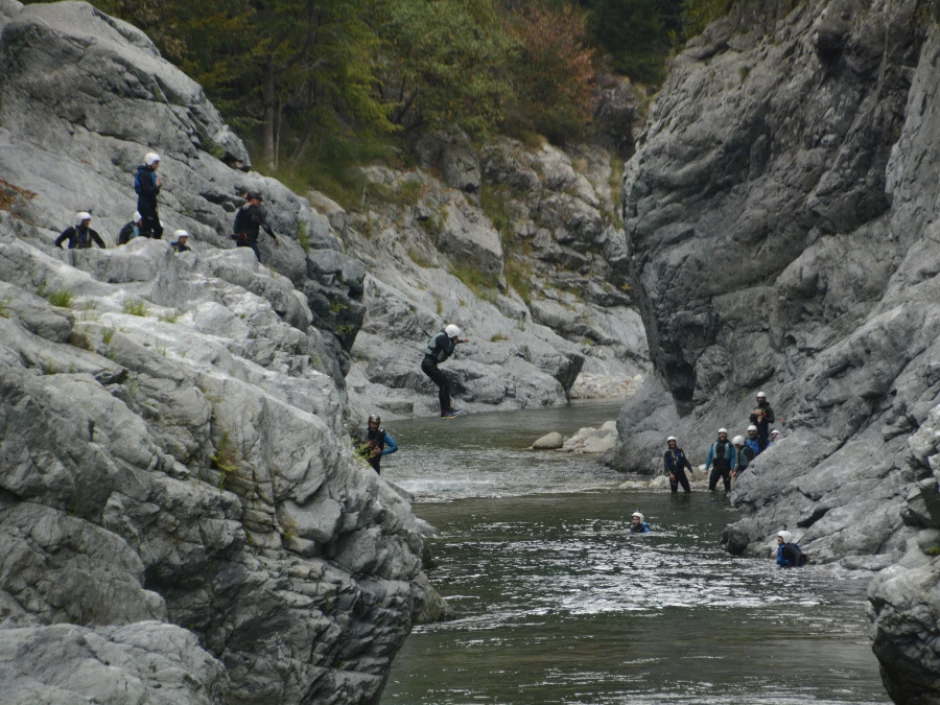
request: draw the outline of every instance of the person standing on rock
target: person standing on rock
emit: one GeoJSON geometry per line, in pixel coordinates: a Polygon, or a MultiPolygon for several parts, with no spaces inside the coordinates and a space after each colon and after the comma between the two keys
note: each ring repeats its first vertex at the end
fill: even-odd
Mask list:
{"type": "Polygon", "coordinates": [[[192,250],[188,245],[189,233],[184,230],[178,230],[174,232],[175,241],[171,243],[171,247],[176,253],[188,252],[192,250]]]}
{"type": "Polygon", "coordinates": [[[141,236],[142,218],[140,212],[135,212],[132,217],[132,220],[123,226],[119,233],[118,242],[119,245],[124,245],[134,238],[141,236]]]}
{"type": "Polygon", "coordinates": [[[74,219],[74,225],[69,227],[60,234],[55,241],[55,246],[61,249],[63,242],[68,241],[68,249],[90,249],[93,243],[97,244],[100,248],[106,248],[105,244],[96,231],[90,228],[91,214],[87,212],[78,212],[74,219]]]}
{"type": "Polygon", "coordinates": [[[382,456],[396,452],[398,447],[394,440],[384,429],[380,428],[381,420],[380,416],[376,414],[371,414],[368,420],[367,436],[365,444],[360,452],[367,460],[376,472],[380,475],[380,465],[382,456]]]}
{"type": "Polygon", "coordinates": [[[664,459],[665,471],[668,476],[672,493],[677,493],[680,484],[686,494],[690,492],[690,484],[688,479],[685,474],[685,467],[695,477],[694,469],[683,450],[677,446],[677,438],[670,435],[667,439],[667,444],[668,448],[664,455],[664,459]]]}
{"type": "Polygon", "coordinates": [[[259,235],[262,228],[273,240],[275,245],[279,247],[279,241],[270,226],[266,223],[264,210],[262,206],[263,200],[262,194],[256,190],[250,190],[245,195],[246,202],[236,213],[233,229],[234,233],[232,236],[236,243],[236,247],[251,247],[258,261],[260,261],[260,252],[258,246],[259,235]]]}
{"type": "Polygon", "coordinates": [[[745,445],[751,452],[751,459],[752,459],[761,452],[762,448],[759,441],[758,432],[758,427],[752,424],[753,425],[748,426],[747,433],[747,437],[745,440],[745,445]]]}
{"type": "Polygon", "coordinates": [[[758,439],[761,451],[767,447],[769,440],[769,428],[775,421],[774,411],[767,401],[766,394],[762,391],[757,393],[757,406],[752,412],[750,416],[750,423],[756,425],[758,430],[758,439]]]}
{"type": "Polygon", "coordinates": [[[138,195],[137,211],[141,216],[142,221],[141,230],[141,235],[156,239],[162,239],[163,229],[157,211],[157,197],[162,187],[162,180],[155,174],[160,166],[160,156],[154,152],[150,152],[145,155],[144,163],[137,168],[134,185],[135,191],[138,195]]]}
{"type": "Polygon", "coordinates": [[[445,327],[444,331],[431,338],[426,347],[424,358],[421,365],[422,371],[439,387],[440,417],[448,418],[457,415],[460,411],[451,406],[449,381],[438,366],[452,355],[458,343],[466,343],[470,340],[460,338],[462,332],[460,328],[452,323],[445,327]]]}
{"type": "Polygon", "coordinates": [[[644,519],[644,515],[638,511],[633,513],[631,521],[631,533],[650,533],[651,531],[649,524],[644,519]]]}
{"type": "Polygon", "coordinates": [[[730,474],[735,469],[736,451],[728,438],[728,430],[722,427],[718,432],[718,437],[716,442],[710,446],[707,457],[705,470],[707,474],[711,467],[711,473],[709,477],[709,490],[715,491],[719,477],[723,480],[726,492],[731,490],[730,474]]]}

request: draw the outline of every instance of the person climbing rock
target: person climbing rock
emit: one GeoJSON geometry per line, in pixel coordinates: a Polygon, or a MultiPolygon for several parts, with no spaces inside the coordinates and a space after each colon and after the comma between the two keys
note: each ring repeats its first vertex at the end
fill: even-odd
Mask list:
{"type": "Polygon", "coordinates": [[[61,249],[63,242],[68,241],[68,249],[87,249],[91,248],[93,243],[97,244],[100,248],[106,248],[105,244],[96,231],[90,228],[90,224],[92,217],[90,213],[86,212],[78,212],[74,219],[74,225],[69,227],[60,234],[55,241],[55,246],[61,249]]]}
{"type": "Polygon", "coordinates": [[[380,416],[376,414],[371,414],[368,420],[368,424],[366,441],[360,452],[367,460],[376,472],[380,474],[380,465],[382,456],[396,452],[398,447],[394,440],[384,429],[380,428],[381,420],[380,416]]]}
{"type": "Polygon", "coordinates": [[[440,417],[451,417],[461,412],[451,406],[449,382],[444,374],[439,368],[439,364],[448,359],[454,352],[457,344],[469,342],[469,338],[460,339],[462,332],[460,328],[452,323],[445,327],[444,331],[431,338],[427,345],[421,367],[422,371],[439,387],[440,417]]]}
{"type": "Polygon", "coordinates": [[[685,467],[695,477],[694,469],[681,448],[677,447],[677,438],[670,435],[667,439],[667,444],[668,448],[664,455],[664,459],[665,471],[669,478],[671,490],[674,494],[678,492],[678,487],[681,485],[685,493],[690,493],[690,484],[688,479],[685,474],[685,467]]]}
{"type": "Polygon", "coordinates": [[[162,187],[162,181],[156,174],[161,162],[160,156],[152,151],[145,155],[144,163],[137,168],[134,185],[135,191],[138,195],[137,212],[141,215],[142,223],[140,231],[142,236],[158,239],[162,238],[163,228],[159,218],[157,206],[157,197],[162,187]]]}
{"type": "Polygon", "coordinates": [[[258,261],[261,259],[258,244],[261,229],[272,237],[275,245],[279,247],[279,240],[265,220],[265,212],[262,206],[263,200],[262,194],[256,190],[250,190],[245,195],[246,203],[237,211],[233,228],[234,233],[232,237],[236,243],[237,247],[251,247],[258,261]]]}
{"type": "Polygon", "coordinates": [[[801,567],[805,565],[807,561],[807,556],[803,553],[798,544],[793,542],[791,533],[787,531],[780,531],[777,535],[777,541],[778,547],[776,561],[779,566],[784,568],[793,567],[801,567]]]}
{"type": "Polygon", "coordinates": [[[142,221],[142,217],[139,212],[135,212],[132,217],[131,221],[125,224],[119,232],[118,244],[123,246],[135,238],[141,236],[142,221]]]}
{"type": "Polygon", "coordinates": [[[644,519],[644,515],[638,511],[633,513],[631,523],[631,533],[650,533],[651,531],[649,524],[644,519]]]}
{"type": "Polygon", "coordinates": [[[730,475],[733,483],[735,478],[745,471],[751,461],[755,456],[755,452],[751,447],[747,445],[745,438],[739,435],[732,440],[732,445],[736,448],[735,470],[731,471],[730,475]]]}
{"type": "Polygon", "coordinates": [[[761,451],[767,447],[769,440],[769,428],[775,421],[774,411],[767,401],[766,395],[763,391],[756,393],[757,405],[750,415],[750,423],[756,425],[758,430],[757,435],[761,451]]]}
{"type": "Polygon", "coordinates": [[[711,467],[711,473],[709,477],[709,490],[715,490],[719,477],[723,480],[726,492],[731,490],[730,474],[735,468],[736,450],[729,441],[727,429],[721,428],[718,432],[718,437],[716,442],[710,446],[706,461],[706,474],[711,467]]]}
{"type": "Polygon", "coordinates": [[[751,460],[763,450],[758,437],[758,427],[752,424],[753,425],[748,426],[747,433],[747,437],[745,440],[745,445],[751,452],[751,460]]]}
{"type": "Polygon", "coordinates": [[[774,443],[782,437],[779,430],[774,429],[770,434],[770,438],[768,443],[768,447],[774,443]]]}
{"type": "Polygon", "coordinates": [[[174,232],[175,241],[171,243],[171,247],[175,252],[179,253],[191,251],[191,249],[188,245],[189,235],[187,231],[181,229],[174,232]]]}

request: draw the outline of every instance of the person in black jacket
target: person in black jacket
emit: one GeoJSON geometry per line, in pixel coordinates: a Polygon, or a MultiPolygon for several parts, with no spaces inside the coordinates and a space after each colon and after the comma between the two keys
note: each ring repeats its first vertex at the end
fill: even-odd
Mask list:
{"type": "Polygon", "coordinates": [[[261,205],[263,201],[261,193],[253,189],[244,195],[247,202],[237,211],[233,228],[234,232],[232,236],[238,247],[250,247],[254,252],[256,257],[260,262],[260,252],[258,248],[258,237],[262,229],[273,238],[275,245],[279,245],[279,240],[265,220],[265,214],[261,205]]]}
{"type": "Polygon", "coordinates": [[[382,456],[396,452],[398,447],[393,438],[384,429],[380,427],[381,419],[376,413],[369,416],[366,442],[361,452],[376,472],[380,474],[380,466],[382,456]]]}
{"type": "Polygon", "coordinates": [[[91,214],[86,212],[80,212],[75,215],[74,225],[62,232],[55,241],[55,246],[61,249],[63,242],[68,241],[68,249],[86,249],[91,248],[93,242],[101,248],[106,248],[105,244],[96,231],[90,228],[91,214]]]}
{"type": "Polygon", "coordinates": [[[191,249],[188,245],[189,233],[184,230],[178,230],[173,234],[176,240],[171,243],[171,247],[175,252],[179,253],[191,251],[191,249]]]}
{"type": "Polygon", "coordinates": [[[673,436],[667,437],[667,444],[668,448],[664,455],[665,472],[669,477],[670,485],[672,493],[677,493],[680,484],[683,488],[684,492],[689,493],[690,489],[689,481],[685,474],[685,467],[691,472],[693,477],[695,476],[694,469],[683,450],[677,446],[677,439],[673,436]]]}
{"type": "Polygon", "coordinates": [[[119,233],[118,242],[119,245],[124,245],[134,238],[141,236],[142,217],[139,212],[135,212],[132,217],[132,220],[123,226],[119,233]]]}
{"type": "Polygon", "coordinates": [[[431,338],[426,347],[424,358],[421,365],[422,370],[439,388],[439,399],[442,418],[456,415],[461,412],[451,406],[449,381],[437,366],[452,355],[457,344],[463,342],[468,342],[468,339],[460,339],[461,329],[453,324],[448,324],[444,331],[431,338]]]}
{"type": "Polygon", "coordinates": [[[766,450],[769,442],[769,428],[775,421],[774,411],[767,401],[766,393],[762,392],[757,392],[757,406],[752,412],[750,416],[750,422],[757,426],[757,435],[760,451],[766,450]]]}
{"type": "Polygon", "coordinates": [[[155,174],[160,166],[160,156],[152,151],[145,155],[144,164],[139,166],[136,173],[134,186],[138,197],[137,211],[142,215],[141,235],[157,239],[162,239],[163,229],[157,211],[157,197],[162,187],[162,180],[155,174]]]}

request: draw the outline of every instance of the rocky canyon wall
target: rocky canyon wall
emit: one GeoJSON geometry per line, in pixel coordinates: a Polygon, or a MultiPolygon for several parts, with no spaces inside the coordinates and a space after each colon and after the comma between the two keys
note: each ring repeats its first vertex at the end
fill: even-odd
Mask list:
{"type": "Polygon", "coordinates": [[[626,405],[619,419],[620,442],[612,462],[625,471],[660,472],[665,435],[673,432],[698,463],[720,425],[742,434],[757,390],[767,391],[785,437],[760,456],[737,483],[731,499],[744,516],[726,530],[722,541],[733,554],[769,555],[775,531],[788,528],[817,561],[878,570],[894,564],[872,588],[875,642],[889,691],[898,703],[937,702],[936,654],[938,609],[929,587],[936,581],[937,522],[928,508],[936,497],[934,411],[940,390],[940,286],[936,212],[938,199],[940,50],[934,4],[900,0],[873,3],[835,0],[828,2],[739,2],[678,57],[623,178],[622,205],[638,297],[657,374],[626,405]],[[917,577],[906,577],[906,566],[916,566],[917,577]]]}

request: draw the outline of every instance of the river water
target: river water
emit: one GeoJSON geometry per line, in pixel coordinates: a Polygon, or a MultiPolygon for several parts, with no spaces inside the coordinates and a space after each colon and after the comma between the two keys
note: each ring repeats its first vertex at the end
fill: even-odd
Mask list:
{"type": "Polygon", "coordinates": [[[620,404],[591,404],[564,408],[390,423],[387,429],[402,449],[383,461],[383,476],[416,495],[415,513],[442,531],[430,542],[438,564],[428,575],[457,613],[454,621],[416,628],[396,658],[382,701],[383,705],[495,705],[600,704],[795,705],[805,703],[889,703],[866,635],[865,596],[867,578],[814,565],[800,570],[780,571],[771,559],[731,558],[718,547],[722,528],[738,516],[721,493],[672,497],[670,493],[616,489],[626,478],[600,465],[594,457],[524,451],[524,447],[550,429],[568,433],[615,417],[620,404]],[[648,536],[629,533],[630,515],[639,508],[654,529],[648,536]]]}

